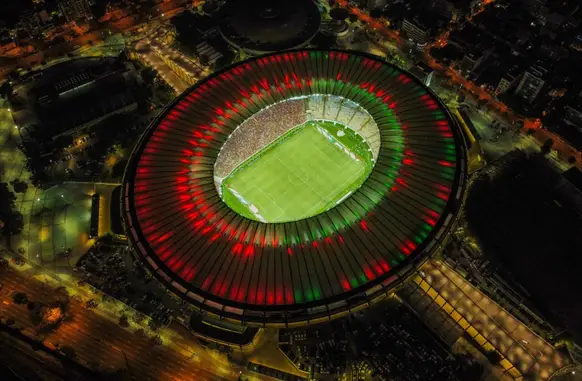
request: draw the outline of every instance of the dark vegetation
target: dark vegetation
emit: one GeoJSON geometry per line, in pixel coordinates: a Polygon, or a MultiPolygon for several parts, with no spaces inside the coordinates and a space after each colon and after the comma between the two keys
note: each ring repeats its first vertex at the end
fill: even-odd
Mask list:
{"type": "Polygon", "coordinates": [[[548,167],[542,155],[529,158],[523,156],[510,161],[493,176],[483,176],[475,182],[467,202],[466,213],[470,227],[479,240],[486,255],[504,269],[530,293],[536,306],[552,321],[568,328],[579,342],[582,338],[582,305],[578,302],[582,289],[582,278],[579,271],[582,266],[582,220],[575,210],[571,199],[558,190],[557,186],[561,180],[561,176],[548,167]]]}

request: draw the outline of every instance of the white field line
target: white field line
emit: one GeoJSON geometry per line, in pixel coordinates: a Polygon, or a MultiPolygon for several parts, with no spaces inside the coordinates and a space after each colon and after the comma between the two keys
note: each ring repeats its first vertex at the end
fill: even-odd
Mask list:
{"type": "Polygon", "coordinates": [[[325,136],[328,140],[332,141],[334,145],[338,146],[341,149],[355,161],[360,161],[355,154],[338,140],[333,137],[330,133],[318,125],[316,127],[317,131],[318,131],[325,136]]]}
{"type": "Polygon", "coordinates": [[[263,222],[267,222],[266,221],[259,213],[254,211],[252,207],[257,208],[253,204],[249,202],[240,195],[235,189],[228,186],[227,185],[227,189],[242,203],[247,206],[247,209],[258,219],[263,222]]]}

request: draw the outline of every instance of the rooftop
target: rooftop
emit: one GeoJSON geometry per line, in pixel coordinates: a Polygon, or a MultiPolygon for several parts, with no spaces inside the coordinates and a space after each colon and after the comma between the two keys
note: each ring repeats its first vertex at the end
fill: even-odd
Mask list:
{"type": "Polygon", "coordinates": [[[219,16],[221,33],[228,42],[237,47],[254,52],[270,52],[302,47],[316,34],[319,29],[321,18],[319,10],[312,0],[301,0],[274,2],[263,0],[259,1],[245,0],[237,1],[229,1],[220,8],[219,16]]]}

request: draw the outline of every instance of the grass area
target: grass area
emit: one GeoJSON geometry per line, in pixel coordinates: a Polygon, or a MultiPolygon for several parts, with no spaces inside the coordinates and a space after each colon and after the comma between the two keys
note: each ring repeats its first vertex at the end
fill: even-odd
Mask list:
{"type": "Polygon", "coordinates": [[[363,138],[350,128],[346,127],[340,123],[335,123],[327,121],[315,121],[319,127],[323,128],[333,136],[334,138],[345,146],[359,158],[369,163],[373,162],[373,156],[368,144],[363,138]],[[343,134],[337,134],[341,131],[343,134]]]}
{"type": "Polygon", "coordinates": [[[372,155],[363,139],[353,131],[338,124],[317,121],[309,122],[290,131],[246,161],[222,181],[223,200],[236,212],[248,218],[269,222],[285,222],[309,217],[328,210],[361,185],[372,169],[372,155]],[[337,136],[340,130],[344,131],[342,136],[337,136]]]}

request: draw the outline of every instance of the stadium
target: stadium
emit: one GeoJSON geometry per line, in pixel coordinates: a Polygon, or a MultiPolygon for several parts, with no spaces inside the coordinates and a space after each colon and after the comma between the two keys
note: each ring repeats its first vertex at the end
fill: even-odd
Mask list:
{"type": "Polygon", "coordinates": [[[321,22],[321,13],[313,0],[276,1],[266,0],[235,0],[225,2],[219,9],[219,30],[223,38],[236,50],[242,50],[251,55],[257,55],[284,50],[301,48],[307,45],[318,32],[321,22]]]}
{"type": "Polygon", "coordinates": [[[169,290],[209,315],[253,326],[287,327],[318,323],[346,315],[380,300],[416,270],[446,239],[463,201],[467,171],[466,146],[462,131],[437,97],[416,78],[392,65],[362,53],[339,51],[295,50],[253,58],[216,73],[185,91],[161,113],[139,140],[124,176],[122,195],[122,213],[128,238],[145,265],[169,290]]]}

